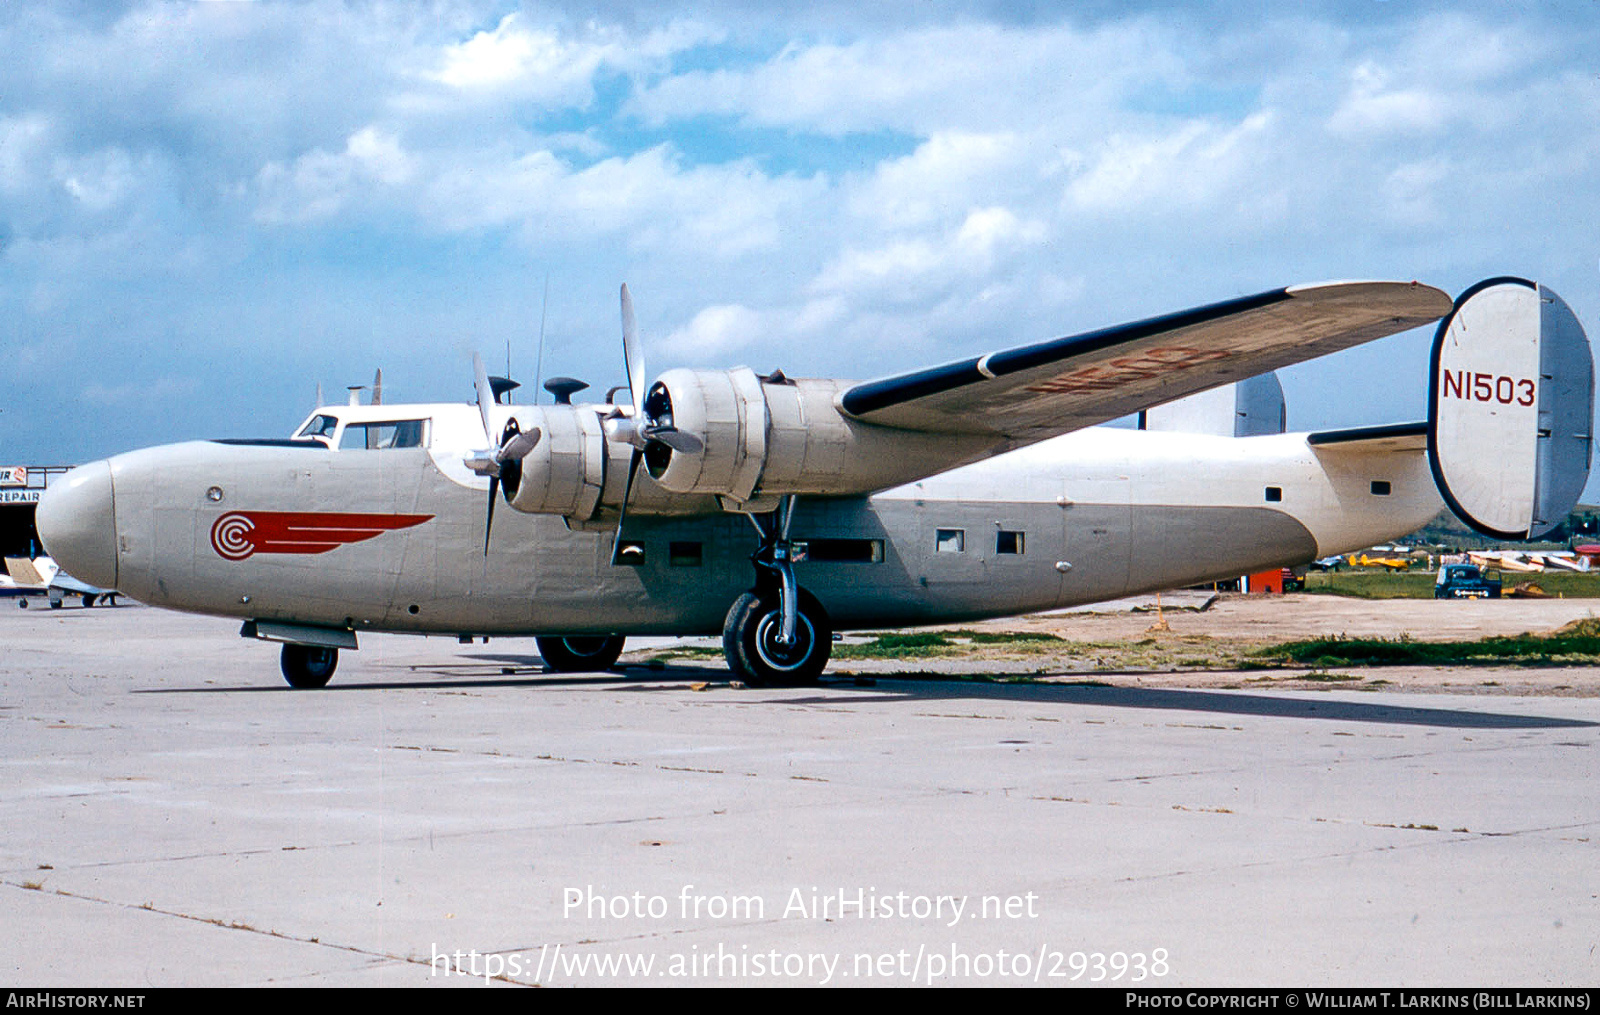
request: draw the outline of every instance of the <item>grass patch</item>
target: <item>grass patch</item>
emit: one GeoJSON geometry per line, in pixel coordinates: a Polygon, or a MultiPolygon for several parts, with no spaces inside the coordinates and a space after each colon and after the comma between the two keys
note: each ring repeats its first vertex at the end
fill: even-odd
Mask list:
{"type": "Polygon", "coordinates": [[[679,646],[664,650],[651,656],[647,661],[651,663],[663,663],[678,659],[719,659],[723,657],[723,651],[720,647],[704,646],[679,646]]]}
{"type": "Polygon", "coordinates": [[[850,660],[887,659],[891,660],[973,654],[974,648],[998,649],[1015,654],[1043,654],[1063,651],[1073,644],[1047,632],[1026,632],[1004,633],[963,630],[946,631],[886,632],[870,636],[872,640],[864,643],[844,643],[834,646],[833,659],[850,660]]]}
{"type": "MultiPolygon", "coordinates": [[[[1335,572],[1311,572],[1306,577],[1305,592],[1370,599],[1410,598],[1415,599],[1432,598],[1437,576],[1437,570],[1420,569],[1404,572],[1341,569],[1335,572]]],[[[1600,598],[1600,571],[1586,573],[1549,570],[1537,573],[1502,572],[1506,595],[1515,587],[1531,582],[1536,583],[1553,597],[1578,598],[1600,598]]]]}
{"type": "Polygon", "coordinates": [[[1371,599],[1407,598],[1420,599],[1432,598],[1436,579],[1435,573],[1425,571],[1405,572],[1350,570],[1341,570],[1336,572],[1311,572],[1306,577],[1305,592],[1371,599]]]}
{"type": "Polygon", "coordinates": [[[1578,621],[1578,625],[1589,625],[1571,633],[1566,629],[1547,635],[1496,636],[1472,641],[1418,642],[1405,637],[1388,639],[1331,637],[1290,642],[1255,650],[1256,657],[1294,663],[1325,669],[1343,666],[1394,666],[1398,665],[1445,666],[1499,665],[1542,666],[1592,665],[1600,663],[1600,636],[1593,620],[1578,621]]]}

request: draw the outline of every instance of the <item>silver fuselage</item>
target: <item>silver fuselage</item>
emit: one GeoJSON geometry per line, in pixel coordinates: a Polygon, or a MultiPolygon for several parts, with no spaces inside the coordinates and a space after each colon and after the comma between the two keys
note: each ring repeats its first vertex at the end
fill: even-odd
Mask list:
{"type": "MultiPolygon", "coordinates": [[[[191,442],[131,452],[85,468],[76,495],[64,491],[50,508],[49,531],[67,532],[51,550],[74,574],[152,605],[193,612],[365,630],[470,634],[711,634],[720,631],[730,603],[753,584],[757,532],[746,516],[715,511],[681,517],[649,510],[671,499],[642,476],[621,538],[640,547],[633,564],[612,564],[615,526],[574,529],[558,515],[524,514],[498,503],[488,552],[483,549],[488,481],[461,468],[464,449],[449,435],[468,431],[476,412],[467,406],[429,406],[436,423],[428,446],[361,450],[191,442]],[[219,520],[231,512],[405,518],[405,526],[306,552],[225,553],[216,543],[219,520]]],[[[1236,438],[1095,427],[869,496],[801,498],[790,535],[821,550],[795,566],[798,582],[821,602],[837,629],[928,624],[1018,614],[1232,577],[1371,545],[1417,529],[1441,509],[1424,452],[1326,453],[1310,447],[1304,434],[1236,438]]],[[[604,496],[618,502],[624,469],[609,469],[604,496]]]]}

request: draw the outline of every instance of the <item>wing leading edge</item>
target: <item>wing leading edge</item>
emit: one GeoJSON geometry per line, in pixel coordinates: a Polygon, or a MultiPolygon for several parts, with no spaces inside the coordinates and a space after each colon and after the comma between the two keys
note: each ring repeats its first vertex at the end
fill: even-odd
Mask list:
{"type": "Polygon", "coordinates": [[[915,431],[1001,435],[1017,446],[1108,421],[1203,390],[1324,355],[1436,321],[1451,311],[1452,299],[1441,290],[1415,282],[1336,282],[1279,289],[1137,322],[976,357],[928,369],[855,385],[840,395],[839,407],[863,422],[915,431]]]}

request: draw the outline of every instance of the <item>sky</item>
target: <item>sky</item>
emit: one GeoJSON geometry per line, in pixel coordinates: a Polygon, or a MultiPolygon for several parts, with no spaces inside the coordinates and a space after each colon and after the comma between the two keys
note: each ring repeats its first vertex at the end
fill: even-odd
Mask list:
{"type": "MultiPolygon", "coordinates": [[[[319,383],[331,402],[382,367],[386,401],[472,400],[471,351],[520,380],[575,375],[600,392],[623,381],[617,287],[630,284],[651,375],[672,366],[781,368],[789,375],[866,379],[1297,283],[1346,278],[1418,279],[1457,294],[1480,278],[1511,273],[1544,282],[1565,298],[1592,334],[1600,324],[1600,3],[1440,3],[1370,0],[1301,3],[815,3],[597,3],[61,2],[0,5],[0,464],[71,464],[154,443],[205,437],[287,435],[312,408],[319,383]]],[[[1427,330],[1282,372],[1292,430],[1425,418],[1427,330]]]]}

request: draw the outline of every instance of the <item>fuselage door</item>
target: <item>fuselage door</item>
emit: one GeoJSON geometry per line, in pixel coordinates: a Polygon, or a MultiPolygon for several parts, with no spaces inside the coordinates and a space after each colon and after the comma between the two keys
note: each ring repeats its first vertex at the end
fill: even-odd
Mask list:
{"type": "Polygon", "coordinates": [[[1061,575],[1060,602],[1067,605],[1121,596],[1130,586],[1131,510],[1130,481],[1127,475],[1107,473],[1068,478],[1065,482],[1061,513],[1065,553],[1057,568],[1061,575]]]}

